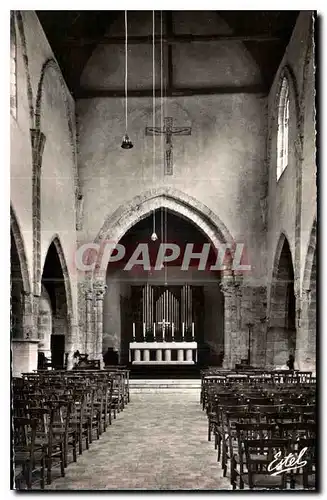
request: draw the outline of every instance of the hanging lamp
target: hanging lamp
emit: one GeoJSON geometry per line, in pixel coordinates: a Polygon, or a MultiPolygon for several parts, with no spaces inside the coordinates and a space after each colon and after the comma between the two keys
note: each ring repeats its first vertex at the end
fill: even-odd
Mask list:
{"type": "MultiPolygon", "coordinates": [[[[153,130],[155,127],[155,16],[154,11],[152,13],[153,19],[153,23],[152,46],[152,65],[153,65],[152,69],[153,75],[152,73],[153,81],[153,130]]],[[[154,242],[157,241],[158,237],[156,233],[155,224],[155,210],[153,210],[153,231],[151,236],[151,240],[154,242]]],[[[155,134],[153,134],[153,179],[155,182],[155,134]]]]}
{"type": "Polygon", "coordinates": [[[155,222],[155,212],[153,209],[153,232],[151,236],[151,240],[155,242],[158,238],[157,233],[156,235],[155,222]]]}
{"type": "Polygon", "coordinates": [[[128,37],[127,16],[127,12],[125,9],[125,134],[124,134],[121,146],[124,149],[129,149],[133,148],[133,144],[129,136],[127,131],[128,127],[128,101],[127,86],[128,64],[128,41],[127,43],[128,37]]]}

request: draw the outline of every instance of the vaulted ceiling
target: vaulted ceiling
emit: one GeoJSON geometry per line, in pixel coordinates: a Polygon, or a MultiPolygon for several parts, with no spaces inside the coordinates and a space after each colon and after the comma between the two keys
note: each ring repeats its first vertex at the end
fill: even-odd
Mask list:
{"type": "MultiPolygon", "coordinates": [[[[164,73],[168,81],[166,95],[190,95],[213,94],[236,92],[268,92],[283,56],[293,30],[299,11],[216,11],[207,13],[209,22],[205,30],[200,26],[186,24],[182,27],[184,12],[173,11],[163,11],[163,37],[166,53],[164,73]],[[210,81],[196,85],[176,85],[175,76],[177,72],[177,52],[179,48],[199,46],[211,48],[217,47],[217,55],[222,45],[242,44],[259,69],[261,76],[260,81],[245,86],[213,85],[210,81]],[[212,21],[219,18],[228,28],[219,29],[220,24],[212,21]]],[[[84,88],[81,79],[84,70],[94,51],[100,46],[123,47],[124,41],[124,29],[117,30],[117,26],[124,27],[124,11],[36,11],[39,19],[62,71],[67,84],[75,98],[105,96],[123,96],[123,81],[120,89],[84,88]]],[[[145,28],[138,31],[129,28],[129,46],[143,46],[152,44],[152,35],[151,24],[144,22],[145,28]]],[[[152,96],[152,89],[148,86],[128,90],[132,96],[152,96]]],[[[156,44],[160,44],[160,32],[157,28],[160,24],[159,12],[156,12],[156,44]]],[[[142,11],[137,13],[138,19],[142,16],[149,21],[152,15],[152,11],[142,11]]]]}

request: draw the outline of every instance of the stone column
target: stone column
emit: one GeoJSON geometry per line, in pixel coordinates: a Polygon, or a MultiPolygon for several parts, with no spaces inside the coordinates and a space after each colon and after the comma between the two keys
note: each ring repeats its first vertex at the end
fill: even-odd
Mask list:
{"type": "Polygon", "coordinates": [[[85,347],[83,348],[84,352],[88,354],[89,356],[93,355],[93,324],[92,320],[93,312],[93,290],[90,286],[85,292],[85,311],[86,315],[85,334],[85,347]]]}
{"type": "Polygon", "coordinates": [[[33,248],[33,279],[34,295],[40,295],[41,289],[41,235],[41,175],[42,159],[45,145],[46,137],[38,127],[34,129],[30,129],[30,134],[32,149],[32,212],[33,248]]]}
{"type": "Polygon", "coordinates": [[[94,355],[94,359],[100,360],[100,364],[102,368],[103,363],[102,352],[103,330],[103,301],[104,297],[107,287],[104,283],[100,282],[96,282],[94,285],[95,299],[95,332],[94,355]]]}
{"type": "Polygon", "coordinates": [[[65,347],[65,351],[68,356],[67,357],[67,369],[69,370],[73,368],[74,362],[73,355],[78,345],[78,334],[79,330],[78,325],[73,323],[69,317],[68,318],[69,323],[68,327],[70,331],[70,335],[67,335],[67,337],[65,347]]]}
{"type": "Polygon", "coordinates": [[[13,376],[21,376],[21,373],[30,372],[37,369],[38,353],[38,345],[39,343],[37,326],[38,316],[38,303],[39,297],[31,296],[33,295],[28,293],[24,294],[23,313],[23,334],[22,338],[14,339],[11,340],[12,359],[12,372],[13,376]]]}
{"type": "Polygon", "coordinates": [[[222,276],[220,287],[224,295],[224,354],[223,367],[230,369],[234,368],[236,363],[241,362],[241,349],[240,342],[243,337],[239,328],[240,288],[239,290],[240,283],[235,278],[233,274],[226,274],[222,276]]]}
{"type": "MultiPolygon", "coordinates": [[[[34,298],[31,293],[23,292],[24,301],[23,306],[23,337],[26,339],[37,339],[38,337],[37,326],[36,322],[37,318],[33,312],[33,302],[34,298]]],[[[38,316],[38,309],[37,314],[38,316]]]]}
{"type": "Polygon", "coordinates": [[[312,333],[310,327],[310,307],[312,299],[312,291],[309,289],[303,291],[301,299],[301,313],[300,322],[297,329],[295,360],[295,367],[301,370],[311,370],[315,371],[315,366],[316,362],[315,359],[316,355],[315,350],[315,346],[311,340],[310,335],[312,333]]]}

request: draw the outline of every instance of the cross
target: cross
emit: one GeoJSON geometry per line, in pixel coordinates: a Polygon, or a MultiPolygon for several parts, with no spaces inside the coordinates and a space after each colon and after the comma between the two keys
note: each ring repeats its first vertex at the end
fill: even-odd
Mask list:
{"type": "Polygon", "coordinates": [[[165,330],[166,326],[170,325],[170,322],[165,320],[164,318],[162,321],[163,322],[158,322],[159,325],[162,325],[163,339],[165,338],[165,330]]]}
{"type": "Polygon", "coordinates": [[[175,135],[183,136],[187,135],[191,135],[191,127],[173,127],[173,117],[164,117],[164,126],[162,130],[160,127],[146,127],[146,135],[159,135],[164,134],[166,139],[165,144],[165,175],[173,175],[173,151],[172,136],[175,135]]]}

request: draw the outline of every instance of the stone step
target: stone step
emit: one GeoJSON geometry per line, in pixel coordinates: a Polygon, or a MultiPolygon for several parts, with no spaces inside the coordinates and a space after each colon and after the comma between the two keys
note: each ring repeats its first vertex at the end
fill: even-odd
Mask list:
{"type": "Polygon", "coordinates": [[[199,392],[201,385],[200,379],[134,379],[129,382],[130,386],[130,390],[132,393],[141,392],[181,392],[198,390],[199,392]]]}

